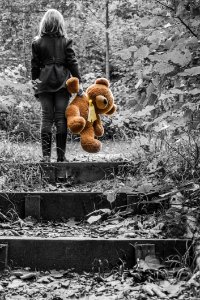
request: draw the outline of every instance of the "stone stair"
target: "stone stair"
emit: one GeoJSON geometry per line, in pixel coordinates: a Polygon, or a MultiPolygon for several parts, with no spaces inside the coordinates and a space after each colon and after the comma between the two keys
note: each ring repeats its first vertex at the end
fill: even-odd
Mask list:
{"type": "MultiPolygon", "coordinates": [[[[0,247],[1,268],[7,264],[13,267],[29,267],[35,270],[65,269],[74,268],[76,272],[91,271],[100,261],[107,267],[112,268],[122,260],[126,262],[127,267],[133,266],[138,258],[136,249],[139,244],[142,247],[154,247],[156,255],[162,260],[171,255],[184,255],[190,244],[190,240],[184,239],[152,239],[92,237],[77,236],[69,237],[66,233],[66,237],[46,238],[35,236],[36,237],[18,236],[0,236],[1,249],[0,247]]],[[[159,199],[158,193],[151,193],[144,195],[133,193],[117,193],[113,202],[108,201],[107,195],[101,192],[17,192],[0,192],[0,211],[5,214],[14,207],[18,215],[22,219],[31,216],[39,220],[65,220],[69,218],[73,218],[80,220],[95,210],[108,208],[113,209],[124,207],[131,206],[135,214],[155,211],[163,207],[169,207],[169,202],[165,200],[159,199]]],[[[66,163],[44,164],[40,165],[42,176],[47,183],[55,184],[58,182],[67,182],[68,179],[73,177],[74,182],[79,183],[90,181],[95,181],[114,176],[127,171],[135,173],[135,166],[131,163],[124,162],[112,163],[88,163],[66,163]]]]}

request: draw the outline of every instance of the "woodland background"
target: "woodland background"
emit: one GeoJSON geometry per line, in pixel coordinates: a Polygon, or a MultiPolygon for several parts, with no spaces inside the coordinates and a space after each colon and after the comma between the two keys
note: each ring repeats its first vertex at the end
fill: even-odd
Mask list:
{"type": "MultiPolygon", "coordinates": [[[[88,215],[87,226],[83,225],[84,233],[79,229],[83,226],[70,219],[65,223],[69,236],[81,235],[111,238],[119,237],[149,239],[172,238],[189,238],[193,242],[184,255],[176,255],[169,259],[168,264],[175,266],[176,285],[168,285],[167,297],[174,298],[181,292],[180,299],[195,299],[199,298],[200,250],[200,211],[199,207],[200,191],[200,50],[200,0],[103,0],[99,1],[83,0],[0,0],[0,189],[5,192],[5,199],[13,203],[6,192],[88,192],[102,192],[114,209],[99,209],[88,215]],[[105,76],[110,79],[112,89],[118,109],[114,116],[104,118],[105,131],[102,151],[98,154],[86,154],[77,147],[78,143],[73,142],[79,138],[68,135],[72,142],[67,144],[67,160],[72,161],[126,161],[118,175],[112,173],[101,180],[82,184],[76,181],[71,174],[67,174],[67,181],[49,185],[41,175],[40,164],[35,164],[40,158],[41,149],[40,140],[40,104],[34,96],[30,76],[31,48],[32,40],[37,34],[38,25],[44,13],[48,8],[56,8],[64,15],[68,37],[73,39],[74,47],[80,66],[85,89],[99,76],[105,76]],[[116,210],[114,204],[118,193],[138,195],[139,199],[116,210]],[[195,261],[198,268],[193,270],[189,269],[190,249],[195,244],[195,261]],[[135,208],[141,206],[144,214],[135,215],[135,208]],[[27,165],[26,161],[34,163],[27,165]]],[[[1,236],[38,236],[55,238],[66,234],[66,229],[61,222],[35,223],[31,219],[21,220],[13,207],[5,216],[1,213],[0,221],[1,236]]],[[[165,278],[167,271],[153,258],[153,269],[145,262],[140,272],[137,265],[132,275],[136,283],[147,282],[145,294],[152,295],[157,292],[159,300],[167,294],[161,295],[158,288],[152,293],[150,282],[165,278]]],[[[125,264],[122,259],[117,271],[123,283],[129,275],[124,268],[125,264]]],[[[81,293],[87,289],[85,277],[80,286],[81,293]]],[[[118,284],[115,279],[113,289],[118,284]]],[[[88,286],[94,286],[91,280],[88,286]]],[[[102,288],[104,283],[98,281],[102,288]]],[[[13,288],[14,282],[8,288],[13,288]]]]}
{"type": "Polygon", "coordinates": [[[93,82],[96,77],[103,76],[110,78],[112,90],[118,105],[118,112],[114,117],[103,120],[107,128],[104,138],[119,140],[126,140],[140,138],[141,145],[148,150],[149,142],[153,137],[170,142],[184,141],[191,142],[194,147],[195,163],[198,163],[198,152],[200,88],[200,45],[199,41],[200,9],[200,1],[156,0],[104,0],[100,2],[88,0],[47,0],[29,0],[0,0],[1,7],[0,30],[0,84],[1,122],[1,135],[16,141],[31,141],[39,140],[40,116],[40,107],[38,101],[34,98],[30,80],[31,43],[37,32],[39,22],[45,11],[49,8],[56,8],[64,15],[68,37],[73,39],[74,47],[81,69],[85,88],[93,82]]]}

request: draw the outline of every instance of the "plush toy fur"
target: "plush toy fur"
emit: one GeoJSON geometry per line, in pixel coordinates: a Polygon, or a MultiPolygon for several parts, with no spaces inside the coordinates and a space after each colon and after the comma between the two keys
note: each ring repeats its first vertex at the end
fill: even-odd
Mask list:
{"type": "MultiPolygon", "coordinates": [[[[72,101],[67,108],[65,113],[67,120],[67,125],[71,132],[75,134],[80,134],[82,148],[86,151],[90,153],[98,153],[101,149],[101,142],[94,137],[101,137],[104,133],[104,129],[100,118],[100,114],[104,114],[109,115],[113,114],[116,110],[116,106],[114,103],[114,98],[111,91],[109,87],[110,85],[108,80],[104,78],[98,78],[94,84],[88,87],[85,93],[81,96],[76,95],[72,101]],[[91,102],[94,107],[97,119],[93,122],[88,120],[89,108],[91,102]]],[[[73,94],[78,92],[79,88],[79,83],[78,78],[72,77],[66,81],[66,83],[69,93],[73,94]]]]}

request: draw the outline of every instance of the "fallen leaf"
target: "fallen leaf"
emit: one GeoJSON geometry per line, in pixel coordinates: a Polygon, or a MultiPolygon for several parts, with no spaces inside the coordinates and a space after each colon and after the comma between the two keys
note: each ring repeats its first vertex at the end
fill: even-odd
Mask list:
{"type": "Polygon", "coordinates": [[[162,27],[167,28],[173,26],[169,23],[166,24],[162,27]]]}
{"type": "Polygon", "coordinates": [[[160,289],[160,287],[156,284],[151,283],[151,288],[156,295],[160,298],[167,298],[167,295],[163,293],[160,289]]]}
{"type": "Polygon", "coordinates": [[[154,230],[158,230],[158,231],[162,230],[165,225],[165,223],[163,222],[158,223],[155,227],[151,228],[154,230]]]}
{"type": "Polygon", "coordinates": [[[7,298],[7,295],[5,299],[8,300],[27,300],[27,297],[19,295],[13,295],[10,297],[8,296],[7,298]]]}
{"type": "Polygon", "coordinates": [[[183,284],[183,282],[180,282],[174,285],[171,284],[164,288],[164,290],[168,293],[170,297],[177,297],[180,292],[184,289],[183,284]]]}
{"type": "Polygon", "coordinates": [[[15,270],[17,271],[13,271],[12,270],[11,275],[18,277],[24,276],[22,275],[24,274],[23,271],[18,270],[20,271],[15,270]]]}
{"type": "Polygon", "coordinates": [[[137,188],[136,190],[140,193],[146,194],[152,191],[155,191],[155,187],[151,184],[147,183],[148,184],[144,184],[138,187],[137,188]]]}
{"type": "Polygon", "coordinates": [[[149,270],[150,269],[148,265],[144,260],[140,259],[138,262],[138,266],[140,270],[141,269],[143,271],[149,270]]]}
{"type": "Polygon", "coordinates": [[[66,281],[61,283],[61,286],[65,288],[68,288],[70,284],[70,281],[68,280],[66,281]]]}
{"type": "Polygon", "coordinates": [[[8,287],[10,289],[16,289],[20,287],[25,285],[25,284],[22,280],[18,279],[13,280],[10,284],[9,282],[8,287]]]}
{"type": "Polygon", "coordinates": [[[114,287],[118,285],[120,282],[119,280],[114,280],[108,283],[110,284],[110,285],[114,287]]]}
{"type": "Polygon", "coordinates": [[[11,229],[12,228],[10,224],[4,223],[0,223],[0,228],[5,229],[11,229]]]}
{"type": "Polygon", "coordinates": [[[28,273],[24,275],[21,276],[20,279],[25,280],[32,279],[37,277],[37,273],[31,272],[33,273],[28,273]]]}
{"type": "Polygon", "coordinates": [[[47,284],[51,282],[48,276],[45,276],[37,280],[38,283],[47,283],[47,284]]]}
{"type": "Polygon", "coordinates": [[[130,237],[128,238],[134,238],[138,235],[137,234],[133,232],[128,232],[130,233],[126,233],[125,232],[124,237],[128,237],[126,238],[130,237]]]}
{"type": "Polygon", "coordinates": [[[50,191],[56,191],[57,189],[57,187],[50,184],[48,184],[48,187],[50,191]]]}
{"type": "Polygon", "coordinates": [[[64,271],[59,270],[61,271],[51,270],[50,272],[51,276],[57,279],[62,278],[64,275],[64,271]]]}
{"type": "Polygon", "coordinates": [[[60,289],[61,285],[59,281],[53,281],[55,282],[51,282],[47,284],[47,287],[52,290],[60,289]]]}
{"type": "Polygon", "coordinates": [[[21,236],[20,233],[15,230],[11,230],[12,234],[15,236],[21,236]]]}
{"type": "Polygon", "coordinates": [[[145,257],[145,261],[149,267],[149,269],[155,269],[157,270],[164,267],[164,265],[161,265],[159,259],[152,255],[148,255],[145,257]]]}
{"type": "Polygon", "coordinates": [[[135,84],[135,89],[137,89],[142,85],[143,81],[144,80],[140,78],[136,85],[135,84]]]}
{"type": "Polygon", "coordinates": [[[104,191],[104,195],[106,195],[107,199],[108,202],[113,203],[116,199],[116,193],[112,192],[110,192],[106,191],[105,193],[104,191]]]}
{"type": "Polygon", "coordinates": [[[102,286],[96,290],[97,293],[104,292],[106,289],[106,287],[104,286],[102,286]]]}
{"type": "Polygon", "coordinates": [[[103,209],[99,209],[99,211],[105,214],[111,215],[109,214],[111,214],[111,210],[109,208],[105,208],[103,209]]]}
{"type": "Polygon", "coordinates": [[[142,290],[150,296],[154,296],[154,293],[152,289],[150,284],[147,284],[142,286],[142,290]]]}
{"type": "Polygon", "coordinates": [[[95,214],[100,213],[110,215],[111,214],[111,210],[107,208],[102,209],[104,208],[100,209],[99,209],[92,212],[87,215],[87,217],[94,215],[97,215],[95,214]]]}
{"type": "Polygon", "coordinates": [[[77,221],[75,221],[75,218],[70,218],[66,223],[67,226],[72,227],[77,225],[77,221]]]}
{"type": "Polygon", "coordinates": [[[88,218],[87,222],[90,224],[92,224],[100,220],[102,216],[100,215],[96,215],[98,216],[92,216],[88,218]]]}

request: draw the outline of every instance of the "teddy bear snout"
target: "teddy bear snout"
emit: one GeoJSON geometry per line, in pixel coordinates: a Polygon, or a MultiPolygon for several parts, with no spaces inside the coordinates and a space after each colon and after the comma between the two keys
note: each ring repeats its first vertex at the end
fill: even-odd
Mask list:
{"type": "Polygon", "coordinates": [[[96,98],[96,104],[99,109],[103,109],[107,107],[108,103],[107,97],[106,99],[104,96],[100,95],[99,94],[96,98]]]}

